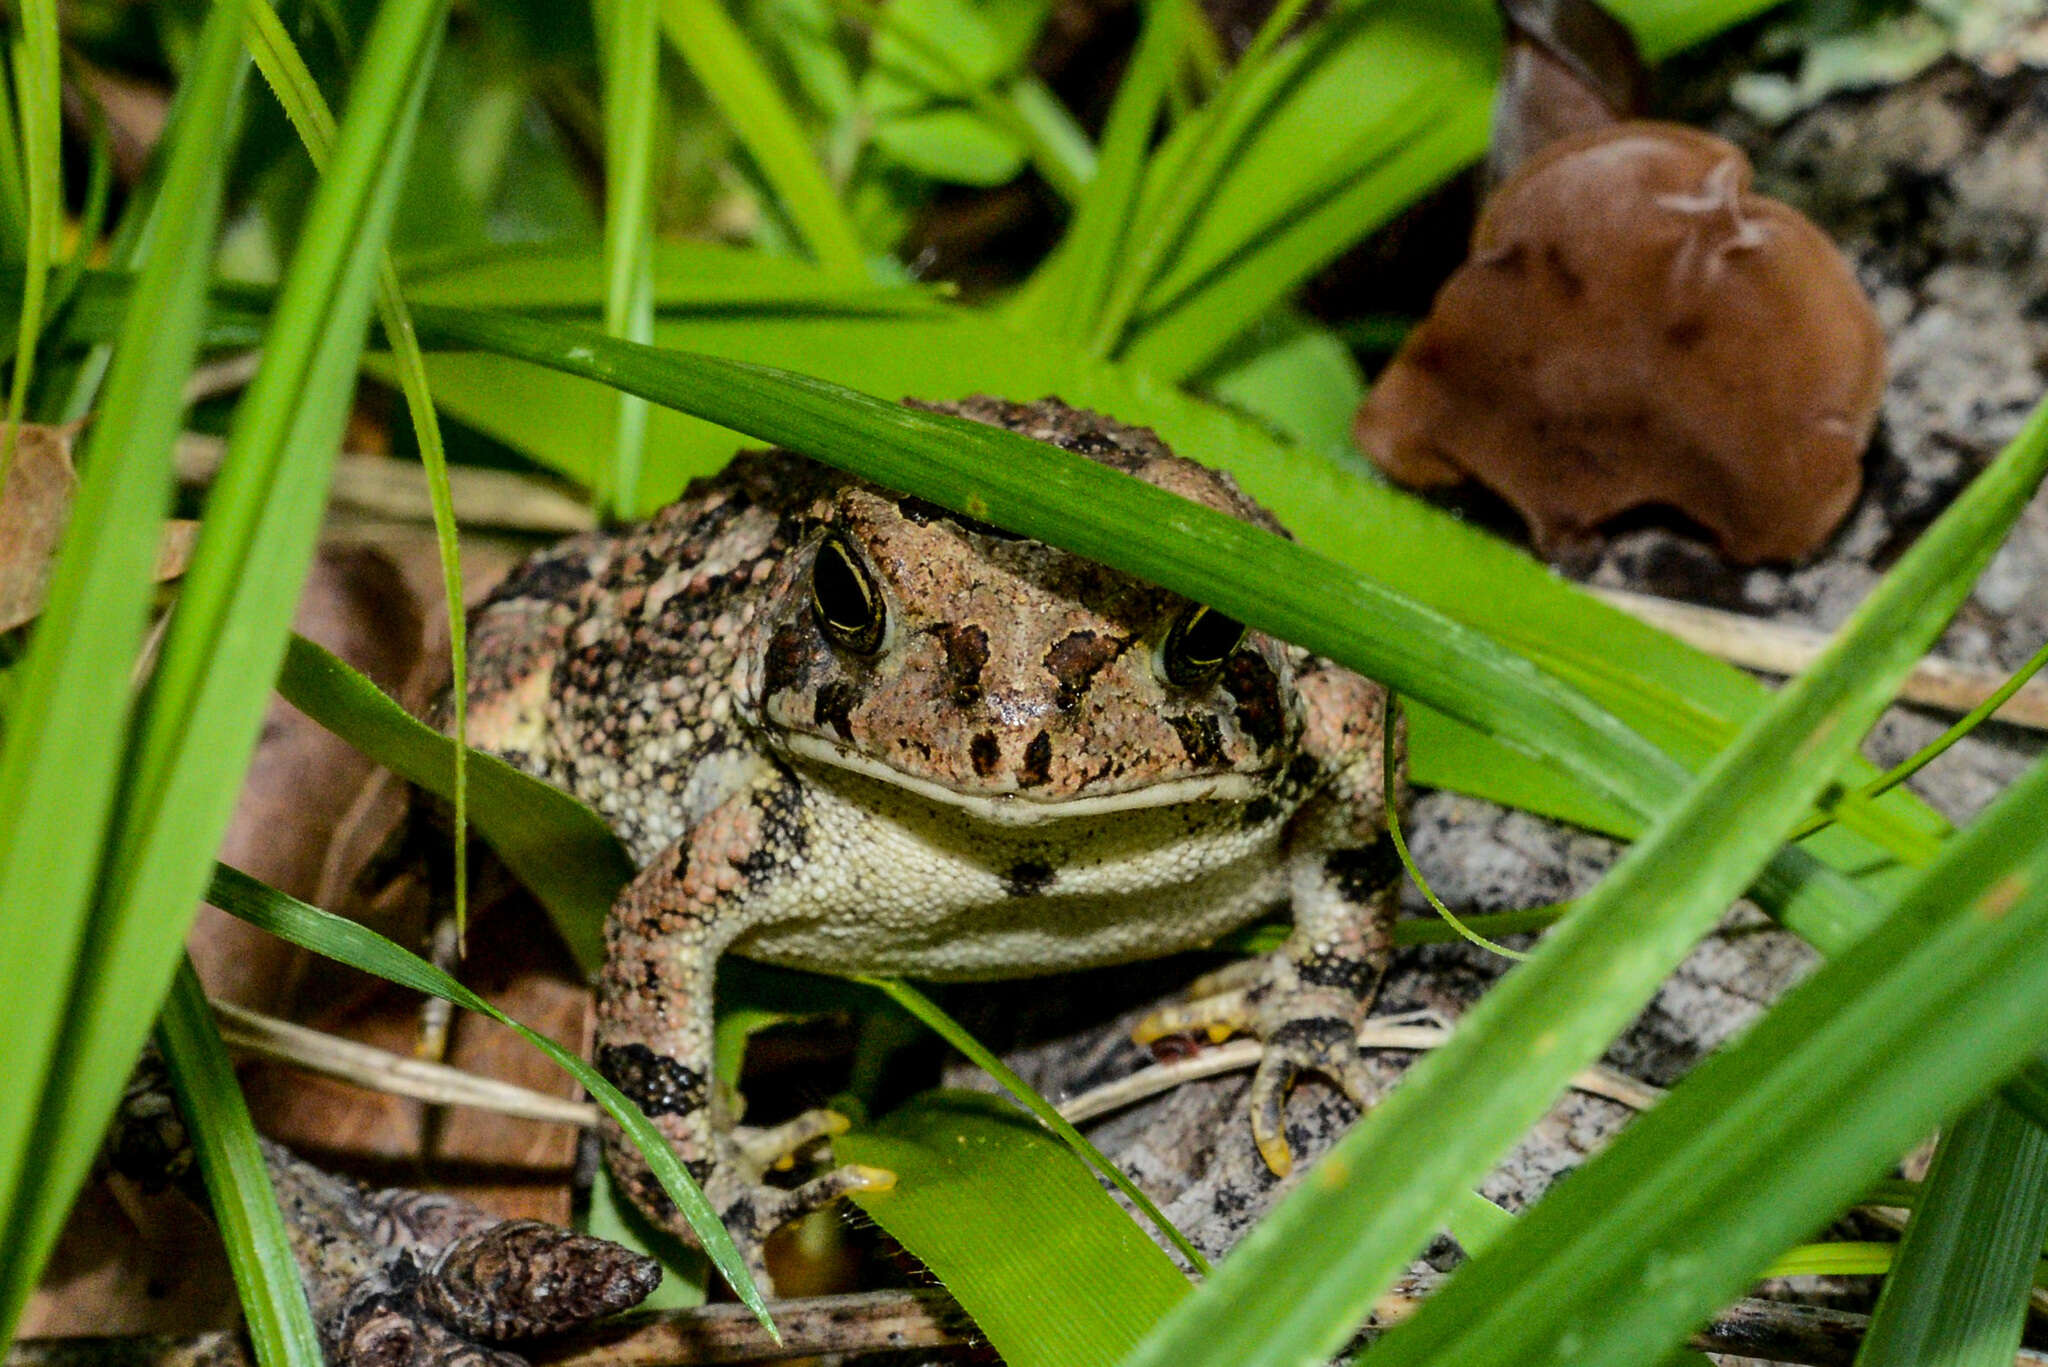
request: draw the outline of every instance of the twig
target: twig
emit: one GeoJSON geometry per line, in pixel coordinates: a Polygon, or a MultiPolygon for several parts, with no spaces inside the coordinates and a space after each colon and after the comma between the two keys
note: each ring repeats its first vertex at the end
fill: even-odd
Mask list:
{"type": "MultiPolygon", "coordinates": [[[[1256,1067],[1263,1048],[1256,1040],[1242,1040],[1203,1050],[1190,1058],[1148,1068],[1076,1096],[1057,1107],[1065,1118],[1077,1124],[1129,1106],[1192,1081],[1256,1067]]],[[[1405,1050],[1426,1050],[1440,1046],[1450,1032],[1441,1024],[1414,1024],[1396,1017],[1367,1022],[1357,1037],[1360,1047],[1405,1050]]],[[[1573,1088],[1640,1110],[1651,1106],[1663,1095],[1662,1090],[1600,1065],[1582,1071],[1572,1081],[1573,1088]]]]}
{"type": "Polygon", "coordinates": [[[971,1342],[976,1330],[963,1310],[941,1289],[876,1292],[772,1302],[770,1311],[783,1340],[778,1346],[742,1305],[719,1305],[626,1320],[612,1331],[577,1336],[562,1354],[535,1354],[535,1367],[669,1367],[770,1361],[819,1355],[940,1348],[971,1342]]]}
{"type": "Polygon", "coordinates": [[[565,1123],[591,1129],[597,1124],[598,1108],[425,1060],[411,1058],[215,1000],[213,1004],[225,1042],[237,1051],[289,1064],[372,1090],[442,1105],[461,1105],[527,1119],[565,1123]]]}
{"type": "MultiPolygon", "coordinates": [[[[1828,633],[1623,590],[1595,588],[1589,591],[1613,606],[1708,653],[1746,668],[1787,676],[1801,672],[1816,659],[1830,639],[1828,633]]],[[[1900,691],[1903,700],[1957,713],[1969,711],[2005,682],[2005,673],[1929,655],[1913,668],[1900,691]]],[[[1995,715],[1996,721],[2048,731],[2048,683],[2038,678],[2019,690],[1995,715]]]]}
{"type": "MultiPolygon", "coordinates": [[[[229,1047],[373,1090],[442,1105],[459,1105],[513,1116],[592,1128],[597,1124],[598,1108],[425,1060],[408,1057],[217,1001],[213,1004],[229,1047]]],[[[1153,1066],[1084,1093],[1056,1107],[1067,1121],[1078,1125],[1191,1082],[1257,1066],[1263,1046],[1251,1039],[1206,1049],[1185,1060],[1153,1066]]],[[[1361,1048],[1423,1050],[1438,1047],[1449,1033],[1441,1023],[1416,1023],[1412,1017],[1390,1017],[1367,1022],[1357,1038],[1361,1048]]],[[[1600,1065],[1576,1075],[1573,1087],[1640,1111],[1661,1098],[1662,1090],[1600,1065]]]]}

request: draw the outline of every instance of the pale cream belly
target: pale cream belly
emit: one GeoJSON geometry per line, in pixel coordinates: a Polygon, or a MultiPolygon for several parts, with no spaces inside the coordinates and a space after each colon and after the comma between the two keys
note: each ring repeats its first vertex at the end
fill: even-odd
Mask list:
{"type": "Polygon", "coordinates": [[[747,957],[816,971],[886,973],[938,979],[1009,978],[1135,960],[1198,947],[1286,902],[1286,875],[1280,851],[1285,812],[1248,827],[1239,804],[1199,803],[1048,822],[1027,828],[1000,827],[849,780],[813,788],[804,812],[805,846],[788,879],[732,948],[747,957]]]}

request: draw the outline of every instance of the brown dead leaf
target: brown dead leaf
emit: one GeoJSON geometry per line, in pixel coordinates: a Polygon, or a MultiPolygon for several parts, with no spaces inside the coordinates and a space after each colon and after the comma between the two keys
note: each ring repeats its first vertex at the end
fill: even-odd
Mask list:
{"type": "MultiPolygon", "coordinates": [[[[50,568],[68,521],[78,482],[71,455],[79,427],[26,424],[21,429],[14,460],[0,494],[0,632],[26,624],[40,612],[47,591],[50,568]]],[[[166,524],[153,573],[158,583],[183,575],[196,542],[198,523],[174,519],[166,524]]]]}
{"type": "Polygon", "coordinates": [[[70,455],[75,429],[24,425],[19,434],[14,460],[0,495],[0,630],[8,630],[29,620],[38,612],[46,592],[49,566],[68,519],[77,481],[70,455]]]}

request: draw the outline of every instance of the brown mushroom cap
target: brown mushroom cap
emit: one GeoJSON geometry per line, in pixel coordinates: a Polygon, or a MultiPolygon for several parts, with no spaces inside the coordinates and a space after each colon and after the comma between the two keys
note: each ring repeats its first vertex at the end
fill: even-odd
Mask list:
{"type": "Polygon", "coordinates": [[[1734,562],[1799,559],[1822,544],[1854,501],[1884,382],[1883,338],[1872,307],[1840,252],[1813,224],[1781,202],[1749,193],[1749,162],[1731,143],[1685,126],[1635,120],[1561,139],[1532,157],[1485,205],[1467,262],[1454,274],[1369,395],[1354,428],[1360,445],[1396,482],[1421,487],[1478,479],[1521,512],[1544,552],[1633,507],[1670,506],[1706,528],[1734,562]]]}

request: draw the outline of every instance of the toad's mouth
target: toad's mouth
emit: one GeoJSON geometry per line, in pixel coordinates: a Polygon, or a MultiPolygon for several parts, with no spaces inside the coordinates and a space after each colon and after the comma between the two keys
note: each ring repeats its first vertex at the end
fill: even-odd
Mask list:
{"type": "Polygon", "coordinates": [[[1256,775],[1231,772],[1157,782],[1119,791],[1085,795],[1035,793],[1028,790],[966,791],[901,769],[816,735],[786,734],[780,740],[793,754],[868,778],[935,803],[963,811],[994,824],[1024,826],[1069,819],[1210,802],[1248,802],[1261,790],[1256,775]]]}

